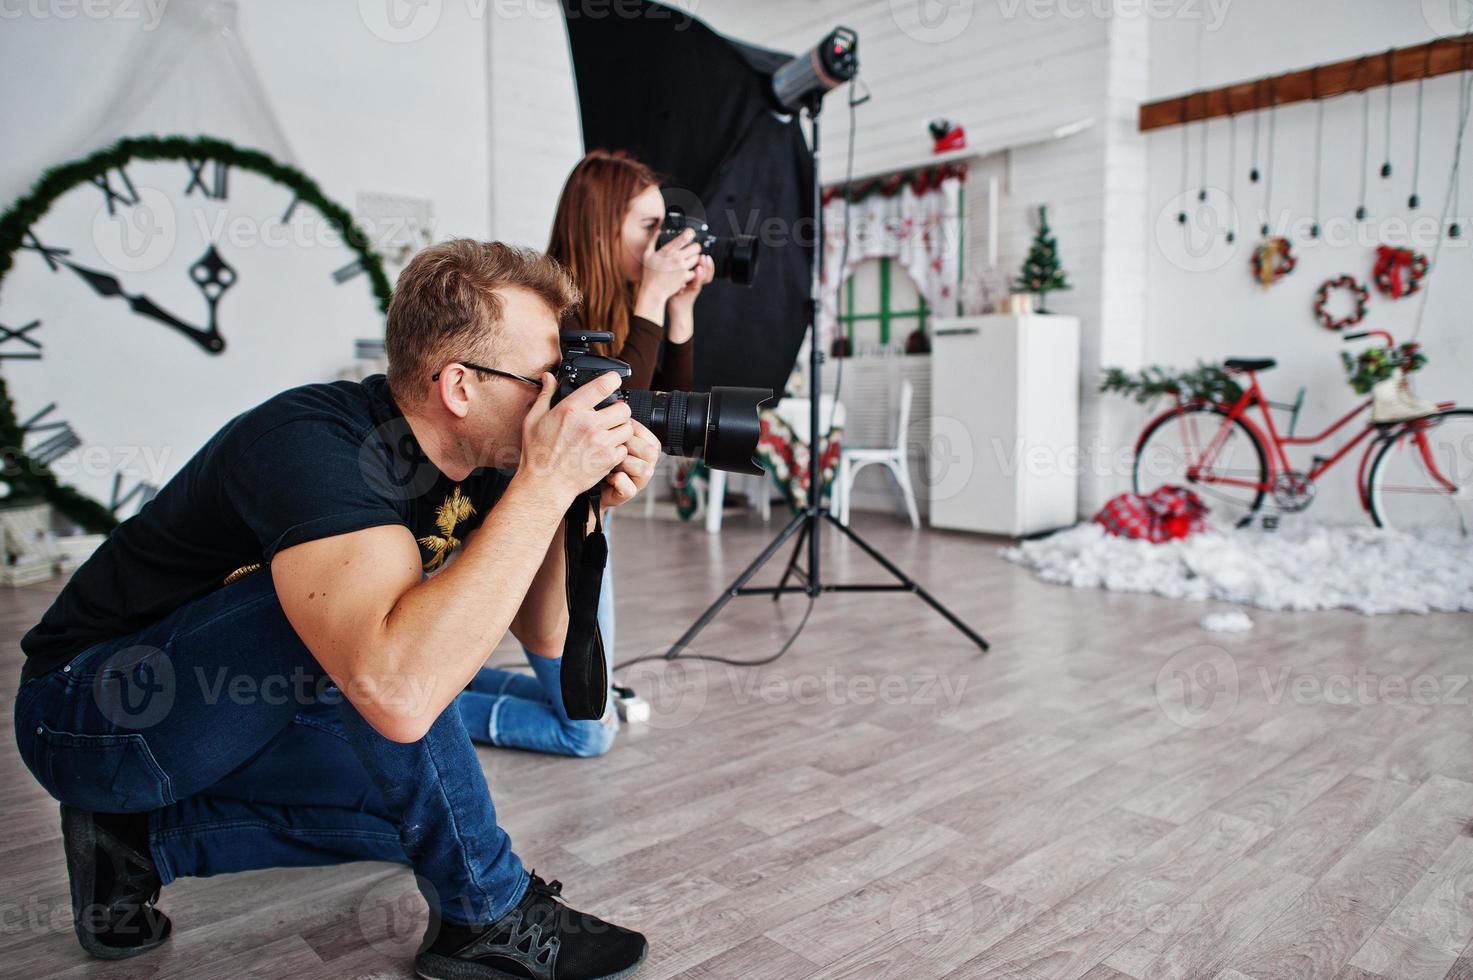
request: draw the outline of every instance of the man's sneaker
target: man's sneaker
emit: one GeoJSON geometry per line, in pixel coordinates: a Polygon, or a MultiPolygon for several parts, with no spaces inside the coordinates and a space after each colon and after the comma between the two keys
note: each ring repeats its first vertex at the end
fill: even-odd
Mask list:
{"type": "Polygon", "coordinates": [[[171,921],[153,906],[160,892],[160,878],[148,850],[146,814],[100,814],[61,805],[60,811],[75,930],[82,947],[94,957],[120,959],[143,953],[163,943],[171,933],[171,921]]]}
{"type": "Polygon", "coordinates": [[[634,975],[647,954],[647,942],[642,935],[575,910],[560,902],[561,882],[548,883],[532,873],[524,898],[511,910],[490,925],[462,926],[433,920],[415,963],[417,975],[428,980],[529,980],[616,980],[634,975]]]}

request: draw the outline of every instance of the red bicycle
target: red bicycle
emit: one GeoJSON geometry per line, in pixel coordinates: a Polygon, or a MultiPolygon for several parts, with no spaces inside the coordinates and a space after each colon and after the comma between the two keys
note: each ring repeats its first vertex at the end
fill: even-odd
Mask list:
{"type": "MultiPolygon", "coordinates": [[[[1473,410],[1439,402],[1432,414],[1404,421],[1380,423],[1367,419],[1362,428],[1329,456],[1315,455],[1308,470],[1292,467],[1285,447],[1324,443],[1372,406],[1370,397],[1318,435],[1295,437],[1294,429],[1305,392],[1291,405],[1269,402],[1260,387],[1256,373],[1274,368],[1274,359],[1229,359],[1223,364],[1228,373],[1246,376],[1248,384],[1236,401],[1176,398],[1176,404],[1149,421],[1137,443],[1133,475],[1135,493],[1146,494],[1165,484],[1190,486],[1202,495],[1219,520],[1234,527],[1248,525],[1270,495],[1282,512],[1301,512],[1313,502],[1317,479],[1365,442],[1357,473],[1360,501],[1377,527],[1466,538],[1473,533],[1473,410]],[[1281,435],[1270,409],[1292,412],[1286,433],[1281,435]],[[1261,410],[1261,426],[1247,412],[1255,405],[1261,410]]],[[[1376,335],[1392,346],[1392,337],[1382,330],[1345,335],[1346,342],[1376,335]]]]}

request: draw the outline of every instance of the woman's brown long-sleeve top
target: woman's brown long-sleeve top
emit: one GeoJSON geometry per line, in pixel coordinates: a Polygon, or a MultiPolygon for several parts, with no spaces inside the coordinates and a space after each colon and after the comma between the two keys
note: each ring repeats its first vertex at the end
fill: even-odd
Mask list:
{"type": "MultiPolygon", "coordinates": [[[[663,363],[658,363],[664,328],[648,319],[631,314],[629,332],[621,349],[612,355],[630,364],[631,374],[624,384],[626,390],[650,389],[664,391],[689,391],[693,384],[693,339],[682,343],[671,343],[666,346],[663,363]]],[[[564,329],[574,330],[589,329],[578,312],[569,317],[564,329]]]]}

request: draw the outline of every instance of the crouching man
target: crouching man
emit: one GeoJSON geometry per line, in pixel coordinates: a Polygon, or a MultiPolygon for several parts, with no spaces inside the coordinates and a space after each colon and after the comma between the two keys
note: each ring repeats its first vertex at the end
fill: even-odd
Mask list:
{"type": "Polygon", "coordinates": [[[178,877],[369,859],[412,864],[430,908],[430,928],[415,966],[422,977],[612,977],[632,974],[646,953],[645,938],[561,903],[559,885],[528,874],[500,827],[478,759],[453,702],[507,630],[532,650],[562,650],[567,625],[562,519],[576,495],[601,482],[604,507],[625,503],[650,479],[660,446],[621,403],[595,409],[619,384],[609,373],[552,406],[561,316],[577,302],[576,290],[556,262],[532,251],[460,239],[419,253],[400,278],[387,320],[388,376],[290,389],[232,420],[134,517],[123,523],[78,571],[22,643],[27,658],[14,708],[20,753],[36,778],[59,802],[78,938],[90,954],[111,959],[142,953],[168,939],[171,921],[155,907],[160,888],[178,877]]]}

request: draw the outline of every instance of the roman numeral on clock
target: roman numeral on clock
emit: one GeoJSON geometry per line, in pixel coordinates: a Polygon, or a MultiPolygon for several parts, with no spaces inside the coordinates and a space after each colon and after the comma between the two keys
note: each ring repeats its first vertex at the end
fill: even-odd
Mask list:
{"type": "Polygon", "coordinates": [[[185,196],[189,196],[197,187],[206,199],[223,200],[227,197],[228,183],[228,165],[222,161],[202,160],[185,160],[190,173],[190,180],[184,191],[185,196]],[[207,175],[206,167],[210,168],[207,175]]]}
{"type": "Polygon", "coordinates": [[[116,515],[124,507],[135,500],[137,501],[135,513],[155,497],[159,491],[159,487],[141,480],[134,484],[126,493],[122,493],[123,474],[114,472],[113,484],[110,497],[109,511],[116,515]]]}
{"type": "Polygon", "coordinates": [[[342,285],[366,271],[363,261],[359,259],[334,271],[331,276],[336,284],[342,285]]]}
{"type": "Polygon", "coordinates": [[[56,408],[56,402],[49,404],[20,424],[22,434],[53,433],[27,451],[30,456],[41,465],[46,466],[66,453],[81,445],[81,440],[69,422],[60,420],[45,422],[41,421],[56,408]]]}
{"type": "Polygon", "coordinates": [[[121,189],[114,189],[110,171],[91,178],[91,182],[103,192],[109,216],[115,215],[115,202],[134,207],[141,200],[125,170],[120,167],[115,170],[121,184],[121,189]]]}
{"type": "Polygon", "coordinates": [[[20,327],[11,328],[0,323],[0,346],[16,341],[32,350],[0,350],[0,360],[40,360],[42,344],[28,335],[42,324],[37,320],[20,327]]]}

